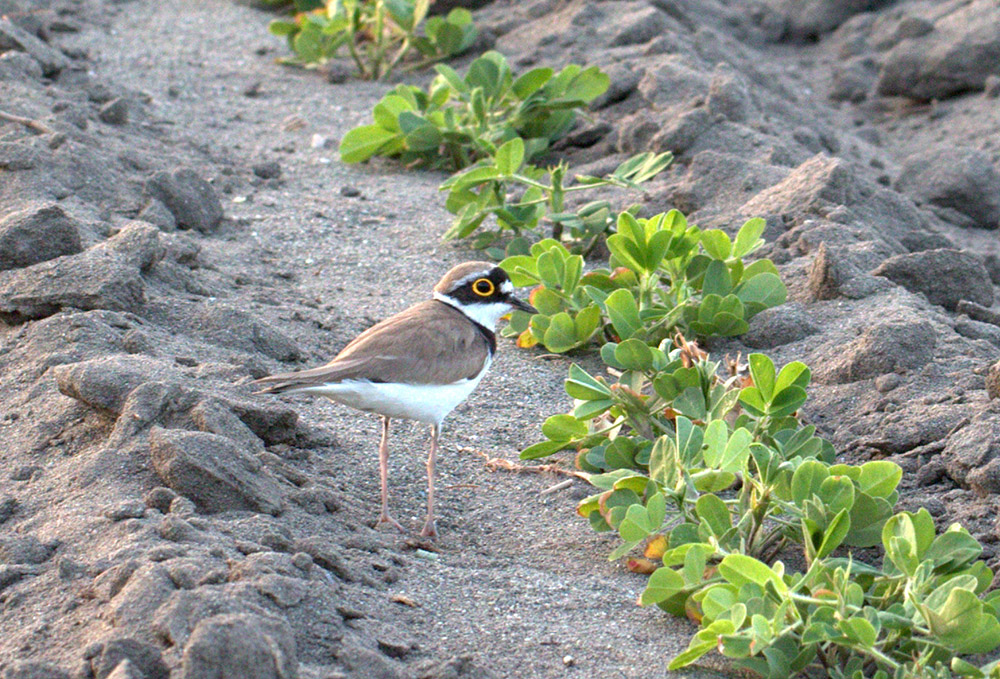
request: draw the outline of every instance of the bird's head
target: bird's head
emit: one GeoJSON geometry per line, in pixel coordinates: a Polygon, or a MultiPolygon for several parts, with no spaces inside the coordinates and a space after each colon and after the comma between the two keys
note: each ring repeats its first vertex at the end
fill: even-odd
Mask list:
{"type": "Polygon", "coordinates": [[[521,310],[530,313],[538,313],[534,307],[513,295],[514,287],[507,273],[500,267],[487,262],[468,262],[456,266],[443,276],[434,289],[434,298],[457,308],[468,317],[486,328],[493,329],[500,318],[512,310],[521,310]]]}

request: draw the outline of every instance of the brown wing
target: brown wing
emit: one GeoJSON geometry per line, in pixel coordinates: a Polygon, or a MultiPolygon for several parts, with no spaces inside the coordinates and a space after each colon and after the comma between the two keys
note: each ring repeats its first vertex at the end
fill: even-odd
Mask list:
{"type": "Polygon", "coordinates": [[[480,372],[490,352],[488,341],[461,312],[442,302],[432,300],[418,304],[369,328],[345,347],[332,362],[317,368],[267,377],[254,382],[264,387],[263,392],[272,393],[354,379],[363,379],[378,382],[402,382],[414,384],[446,384],[473,377],[480,372]]]}

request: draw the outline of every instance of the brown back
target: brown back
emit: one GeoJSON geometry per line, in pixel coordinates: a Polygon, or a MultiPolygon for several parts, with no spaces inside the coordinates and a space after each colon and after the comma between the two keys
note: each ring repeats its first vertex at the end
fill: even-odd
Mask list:
{"type": "Polygon", "coordinates": [[[265,387],[263,391],[274,392],[357,379],[379,382],[421,384],[447,384],[474,377],[480,372],[490,352],[489,342],[463,313],[443,302],[430,300],[415,305],[375,325],[362,333],[350,343],[329,364],[313,369],[270,376],[254,382],[265,387]]]}

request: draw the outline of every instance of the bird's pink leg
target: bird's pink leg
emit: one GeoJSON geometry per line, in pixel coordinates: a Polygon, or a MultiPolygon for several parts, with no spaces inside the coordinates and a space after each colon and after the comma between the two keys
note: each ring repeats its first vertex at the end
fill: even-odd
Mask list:
{"type": "Polygon", "coordinates": [[[428,487],[427,495],[428,507],[427,517],[423,528],[421,532],[421,537],[426,537],[433,538],[437,536],[434,514],[434,480],[436,456],[437,452],[438,438],[440,431],[440,425],[432,425],[431,436],[431,445],[427,463],[428,487]]]}
{"type": "Polygon", "coordinates": [[[382,435],[379,450],[381,493],[381,511],[380,516],[376,524],[376,528],[385,523],[390,524],[403,533],[408,532],[389,514],[388,507],[388,446],[389,426],[390,418],[382,416],[382,435]]]}

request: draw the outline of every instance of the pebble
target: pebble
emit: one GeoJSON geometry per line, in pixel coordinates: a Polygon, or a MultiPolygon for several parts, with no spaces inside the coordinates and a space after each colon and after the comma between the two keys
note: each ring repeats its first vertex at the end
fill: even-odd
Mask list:
{"type": "Polygon", "coordinates": [[[100,107],[98,115],[99,119],[103,122],[112,125],[125,125],[128,121],[128,104],[124,99],[116,98],[106,103],[100,107]]]}
{"type": "Polygon", "coordinates": [[[897,373],[888,373],[879,376],[875,380],[875,389],[881,393],[887,393],[897,388],[901,384],[901,379],[897,373]]]}
{"type": "Polygon", "coordinates": [[[342,196],[347,197],[357,197],[361,196],[361,191],[355,187],[344,185],[346,186],[342,186],[340,192],[342,196]]]}
{"type": "Polygon", "coordinates": [[[281,177],[282,171],[280,163],[276,161],[265,161],[254,164],[252,168],[253,173],[257,176],[264,179],[271,179],[281,177]]]}

